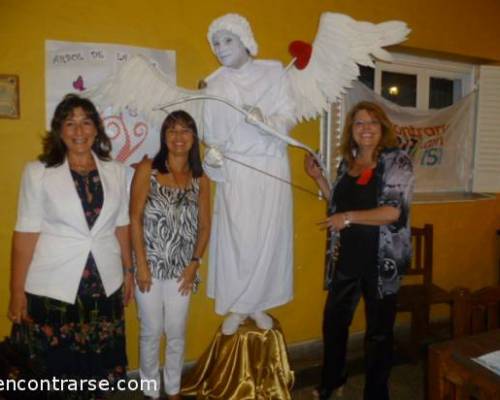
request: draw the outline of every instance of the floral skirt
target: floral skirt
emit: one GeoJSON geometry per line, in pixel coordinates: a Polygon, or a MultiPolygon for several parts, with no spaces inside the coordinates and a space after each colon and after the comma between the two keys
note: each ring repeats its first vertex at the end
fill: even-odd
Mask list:
{"type": "Polygon", "coordinates": [[[118,290],[107,298],[93,256],[90,254],[82,276],[75,304],[70,304],[50,298],[27,293],[28,314],[32,322],[14,326],[12,336],[13,342],[28,350],[29,356],[37,361],[37,364],[42,366],[44,376],[68,379],[107,379],[111,385],[120,379],[125,379],[127,362],[126,353],[123,296],[122,290],[118,290]]]}

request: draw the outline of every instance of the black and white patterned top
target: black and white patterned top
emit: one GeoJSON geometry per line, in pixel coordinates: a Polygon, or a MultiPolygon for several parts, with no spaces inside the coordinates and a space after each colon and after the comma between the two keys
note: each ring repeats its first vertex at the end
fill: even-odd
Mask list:
{"type": "MultiPolygon", "coordinates": [[[[151,269],[152,276],[161,280],[178,278],[184,269],[190,262],[193,254],[198,232],[198,214],[199,178],[193,178],[188,188],[178,188],[161,185],[157,179],[158,170],[153,170],[150,179],[150,189],[144,210],[143,225],[147,262],[151,269]]],[[[193,287],[197,287],[199,280],[197,275],[193,287]]]]}

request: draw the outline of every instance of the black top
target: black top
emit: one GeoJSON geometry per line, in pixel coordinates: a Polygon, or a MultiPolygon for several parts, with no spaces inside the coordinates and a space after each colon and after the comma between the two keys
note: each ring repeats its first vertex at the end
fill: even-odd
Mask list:
{"type": "Polygon", "coordinates": [[[78,194],[80,198],[84,213],[89,229],[92,229],[93,226],[98,217],[103,206],[104,197],[102,185],[97,169],[95,169],[86,174],[81,174],[71,169],[71,174],[75,184],[78,194]]]}
{"type": "MultiPolygon", "coordinates": [[[[350,277],[360,277],[366,274],[377,274],[377,259],[379,235],[379,227],[366,225],[351,224],[351,226],[345,228],[340,231],[340,249],[337,269],[343,276],[350,277]]],[[[361,210],[372,209],[377,207],[377,199],[376,192],[377,188],[375,175],[373,176],[367,184],[359,184],[356,182],[359,177],[355,177],[345,174],[338,184],[335,189],[334,197],[336,201],[336,212],[343,212],[361,210]]]]}

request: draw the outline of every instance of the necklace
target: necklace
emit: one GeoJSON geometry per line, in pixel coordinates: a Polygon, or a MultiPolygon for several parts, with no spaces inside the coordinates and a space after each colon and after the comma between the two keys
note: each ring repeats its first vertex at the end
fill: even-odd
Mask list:
{"type": "MultiPolygon", "coordinates": [[[[188,193],[192,188],[190,187],[189,182],[183,186],[180,185],[176,177],[176,174],[167,162],[167,167],[172,176],[174,183],[174,187],[178,190],[176,202],[175,200],[175,207],[178,209],[184,202],[188,193]]],[[[180,172],[184,175],[186,173],[180,172]]]]}
{"type": "Polygon", "coordinates": [[[176,174],[172,171],[170,171],[172,175],[172,177],[174,181],[174,186],[179,189],[182,190],[186,190],[188,185],[181,186],[178,181],[176,177],[176,174]]]}
{"type": "Polygon", "coordinates": [[[179,189],[186,189],[189,185],[189,178],[190,172],[189,168],[185,171],[182,170],[187,167],[185,166],[178,171],[174,171],[174,168],[172,168],[167,160],[165,163],[167,168],[168,172],[172,174],[172,177],[174,182],[174,186],[179,189]],[[187,183],[182,186],[180,185],[178,180],[177,179],[176,175],[181,176],[183,177],[188,176],[187,183]]]}
{"type": "Polygon", "coordinates": [[[96,164],[93,158],[88,160],[87,160],[83,163],[79,163],[72,161],[68,158],[68,162],[71,170],[73,170],[78,173],[84,175],[88,174],[88,173],[96,168],[96,164]]]}
{"type": "Polygon", "coordinates": [[[370,181],[374,173],[374,168],[376,167],[376,163],[372,159],[369,163],[365,161],[363,162],[358,159],[355,159],[354,164],[350,172],[354,176],[358,176],[356,183],[359,185],[367,185],[370,181]]]}

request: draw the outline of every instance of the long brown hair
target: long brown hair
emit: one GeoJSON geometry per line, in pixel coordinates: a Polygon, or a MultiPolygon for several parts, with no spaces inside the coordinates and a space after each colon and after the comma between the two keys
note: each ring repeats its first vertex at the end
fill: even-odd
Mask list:
{"type": "Polygon", "coordinates": [[[153,159],[152,166],[161,173],[167,173],[169,172],[166,161],[168,160],[169,151],[166,142],[166,131],[178,124],[182,125],[192,131],[193,137],[193,143],[188,155],[188,165],[193,177],[196,178],[203,176],[203,171],[200,153],[198,133],[196,123],[190,114],[183,110],[176,110],[168,114],[163,123],[160,129],[160,149],[153,159]]]}
{"type": "Polygon", "coordinates": [[[371,117],[377,120],[381,125],[381,130],[382,136],[375,152],[375,159],[377,158],[381,151],[387,148],[392,148],[397,146],[398,144],[397,138],[392,125],[385,112],[378,104],[367,101],[362,101],[353,106],[346,117],[342,136],[340,149],[342,157],[351,165],[354,161],[358,146],[357,145],[353,138],[353,126],[356,113],[363,110],[369,113],[371,117]]]}
{"type": "Polygon", "coordinates": [[[63,122],[73,113],[75,109],[80,107],[85,113],[87,117],[91,119],[95,126],[97,133],[92,148],[94,152],[100,160],[110,160],[111,142],[108,136],[106,135],[102,121],[96,108],[92,102],[75,94],[68,94],[63,99],[56,107],[51,123],[51,130],[47,132],[42,141],[43,145],[43,149],[38,159],[48,167],[53,167],[61,165],[65,160],[67,149],[61,137],[63,122]]]}

